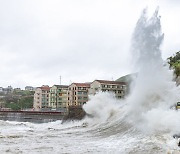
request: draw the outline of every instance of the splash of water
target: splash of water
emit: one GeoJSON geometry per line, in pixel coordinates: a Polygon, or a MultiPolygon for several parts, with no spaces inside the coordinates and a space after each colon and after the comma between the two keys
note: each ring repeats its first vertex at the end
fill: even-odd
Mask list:
{"type": "Polygon", "coordinates": [[[99,92],[98,94],[94,96],[90,96],[90,101],[86,104],[83,107],[86,112],[87,113],[91,115],[96,119],[96,123],[103,122],[107,122],[108,119],[118,112],[119,107],[119,103],[117,99],[115,98],[114,94],[106,92],[99,92]]]}
{"type": "Polygon", "coordinates": [[[131,96],[127,99],[128,107],[129,121],[136,125],[139,128],[147,132],[154,132],[152,133],[163,131],[167,132],[176,131],[180,128],[180,121],[177,119],[180,113],[170,109],[170,107],[174,105],[180,99],[179,94],[180,90],[173,81],[173,73],[169,70],[168,66],[165,66],[161,56],[160,46],[163,40],[164,36],[161,31],[160,17],[158,15],[158,8],[150,19],[147,16],[147,9],[145,9],[137,23],[132,39],[132,54],[135,60],[135,66],[138,70],[138,76],[135,82],[132,92],[131,96]]]}
{"type": "Polygon", "coordinates": [[[136,71],[138,68],[138,75],[135,81],[135,83],[128,98],[124,101],[118,102],[122,104],[122,103],[127,104],[127,106],[119,107],[113,97],[107,94],[100,93],[91,99],[84,107],[85,111],[100,120],[97,122],[101,121],[105,122],[114,113],[119,113],[124,110],[123,114],[127,115],[127,121],[135,126],[139,129],[146,133],[178,133],[180,126],[180,122],[177,118],[180,116],[180,112],[175,111],[170,109],[176,102],[180,100],[180,96],[179,94],[180,90],[173,81],[173,73],[166,64],[165,66],[161,56],[161,52],[160,47],[162,43],[164,36],[161,31],[161,27],[160,18],[158,15],[158,9],[156,10],[151,18],[147,18],[147,9],[145,9],[142,14],[136,25],[135,30],[133,34],[132,41],[132,53],[135,63],[136,71]]]}

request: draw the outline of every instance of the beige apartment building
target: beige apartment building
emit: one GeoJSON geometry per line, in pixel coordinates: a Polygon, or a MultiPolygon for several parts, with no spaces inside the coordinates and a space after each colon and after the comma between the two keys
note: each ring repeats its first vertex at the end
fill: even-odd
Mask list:
{"type": "Polygon", "coordinates": [[[68,106],[81,106],[87,102],[88,100],[88,93],[90,86],[90,84],[88,83],[73,83],[69,86],[68,91],[68,106]]]}
{"type": "Polygon", "coordinates": [[[38,87],[35,89],[34,98],[33,107],[35,111],[39,111],[43,109],[47,109],[49,104],[49,95],[50,87],[46,85],[42,85],[44,86],[38,87]]]}
{"type": "Polygon", "coordinates": [[[124,97],[126,94],[127,84],[124,82],[111,81],[105,80],[97,80],[93,81],[90,85],[89,93],[90,95],[94,95],[98,92],[102,91],[103,92],[113,92],[117,98],[124,98],[124,97]]]}
{"type": "Polygon", "coordinates": [[[66,111],[67,107],[67,96],[68,86],[66,85],[54,85],[50,88],[49,97],[49,107],[53,109],[64,111],[66,111]]]}

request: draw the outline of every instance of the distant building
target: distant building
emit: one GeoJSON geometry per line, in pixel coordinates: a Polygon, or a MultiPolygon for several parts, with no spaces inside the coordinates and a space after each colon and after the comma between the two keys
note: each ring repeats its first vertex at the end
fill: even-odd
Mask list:
{"type": "Polygon", "coordinates": [[[7,88],[3,88],[3,93],[5,94],[9,94],[13,92],[13,90],[12,86],[8,86],[7,88]]]}
{"type": "Polygon", "coordinates": [[[3,87],[0,87],[0,93],[3,93],[3,87]]]}
{"type": "Polygon", "coordinates": [[[34,101],[33,104],[34,110],[38,111],[43,109],[47,109],[48,108],[49,100],[49,95],[50,87],[46,85],[44,85],[35,89],[34,97],[34,101]]]}
{"type": "Polygon", "coordinates": [[[21,90],[21,88],[14,88],[15,93],[16,92],[20,92],[21,90]]]}
{"type": "Polygon", "coordinates": [[[117,98],[124,98],[124,97],[126,93],[126,88],[127,86],[125,82],[110,81],[106,80],[97,80],[93,81],[90,85],[89,94],[91,95],[95,95],[96,93],[101,91],[102,92],[113,92],[117,98]]]}
{"type": "Polygon", "coordinates": [[[68,106],[81,106],[87,102],[88,100],[88,91],[90,87],[90,84],[88,83],[73,83],[69,86],[68,91],[68,106]]]}
{"type": "Polygon", "coordinates": [[[66,85],[54,85],[50,88],[49,97],[49,106],[50,108],[58,110],[63,111],[65,112],[67,109],[66,110],[67,106],[67,94],[68,86],[66,85]]]}
{"type": "Polygon", "coordinates": [[[35,88],[31,86],[27,86],[26,85],[25,90],[30,91],[35,91],[35,88]]]}

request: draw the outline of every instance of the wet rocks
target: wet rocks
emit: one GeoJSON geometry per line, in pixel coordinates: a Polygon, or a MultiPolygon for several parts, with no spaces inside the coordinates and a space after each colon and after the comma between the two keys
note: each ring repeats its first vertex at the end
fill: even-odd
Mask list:
{"type": "Polygon", "coordinates": [[[83,106],[69,106],[68,110],[68,114],[65,116],[64,115],[63,122],[69,120],[80,120],[84,118],[86,114],[82,107],[83,106]]]}

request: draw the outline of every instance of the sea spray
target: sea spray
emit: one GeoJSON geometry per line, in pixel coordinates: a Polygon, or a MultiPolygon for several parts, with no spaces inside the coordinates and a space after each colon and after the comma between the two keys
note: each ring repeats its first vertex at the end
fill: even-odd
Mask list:
{"type": "Polygon", "coordinates": [[[119,101],[116,99],[114,94],[113,93],[105,92],[100,92],[94,96],[90,96],[90,99],[87,104],[84,105],[83,108],[88,114],[92,115],[92,116],[96,122],[101,122],[99,123],[105,122],[111,117],[118,112],[119,108],[119,101]]]}
{"type": "Polygon", "coordinates": [[[83,107],[86,112],[94,117],[92,122],[106,122],[111,117],[115,121],[121,121],[123,116],[123,121],[126,121],[133,125],[137,128],[145,133],[178,133],[180,126],[180,122],[178,119],[180,113],[170,108],[175,105],[180,99],[180,90],[173,81],[173,73],[165,63],[161,56],[161,52],[160,47],[164,39],[164,35],[161,31],[161,27],[160,18],[158,14],[158,9],[156,10],[151,18],[147,18],[147,9],[145,9],[142,14],[136,25],[132,38],[132,55],[134,59],[135,63],[135,70],[139,70],[135,80],[133,83],[133,86],[131,90],[131,94],[124,100],[118,100],[111,94],[101,92],[94,96],[91,96],[90,101],[86,104],[83,107]],[[115,116],[118,119],[114,119],[115,116]]]}
{"type": "Polygon", "coordinates": [[[136,70],[138,69],[138,73],[131,95],[127,99],[128,109],[129,121],[142,130],[147,133],[172,132],[177,132],[180,127],[180,122],[178,119],[180,113],[176,111],[170,109],[170,107],[176,104],[176,102],[180,100],[180,90],[173,81],[173,72],[169,70],[168,66],[164,64],[163,59],[162,61],[160,46],[163,40],[164,36],[161,31],[160,17],[158,15],[158,8],[150,19],[147,16],[147,9],[145,9],[142,14],[136,25],[135,31],[134,31],[132,39],[132,50],[131,48],[133,58],[134,58],[136,70]]]}

